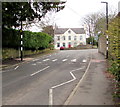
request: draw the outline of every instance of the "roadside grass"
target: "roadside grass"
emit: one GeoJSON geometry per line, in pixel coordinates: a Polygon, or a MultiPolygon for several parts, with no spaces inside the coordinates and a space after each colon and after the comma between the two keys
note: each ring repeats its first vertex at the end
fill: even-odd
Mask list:
{"type": "Polygon", "coordinates": [[[47,55],[58,52],[60,50],[53,50],[49,49],[41,50],[34,51],[28,50],[23,52],[24,56],[23,54],[23,59],[25,59],[21,62],[20,59],[18,51],[14,49],[3,49],[5,50],[1,50],[3,51],[2,56],[3,54],[2,59],[2,65],[1,63],[0,68],[4,69],[10,67],[11,66],[15,66],[13,65],[19,64],[26,61],[29,61],[35,58],[38,58],[39,56],[39,58],[45,55],[47,55]]]}
{"type": "MultiPolygon", "coordinates": [[[[2,60],[12,59],[19,58],[20,58],[20,51],[15,49],[9,48],[5,48],[3,49],[2,50],[2,60]]],[[[34,50],[36,51],[28,50],[24,50],[23,53],[23,57],[33,57],[40,56],[51,53],[56,52],[56,50],[46,49],[42,50],[34,50]]]]}
{"type": "Polygon", "coordinates": [[[46,50],[41,50],[36,52],[32,54],[28,53],[31,51],[26,51],[24,54],[25,59],[27,57],[35,58],[40,57],[42,57],[44,55],[52,54],[53,53],[58,52],[58,50],[44,49],[46,50]]]}

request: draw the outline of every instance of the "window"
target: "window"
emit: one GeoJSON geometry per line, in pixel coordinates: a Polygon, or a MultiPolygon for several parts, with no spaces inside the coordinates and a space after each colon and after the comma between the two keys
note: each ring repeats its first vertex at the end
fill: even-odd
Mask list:
{"type": "Polygon", "coordinates": [[[60,43],[57,43],[57,47],[60,47],[60,43]]]}
{"type": "Polygon", "coordinates": [[[65,47],[65,43],[63,43],[63,47],[65,47]]]}
{"type": "Polygon", "coordinates": [[[74,40],[77,40],[77,36],[74,36],[74,40]]]}
{"type": "Polygon", "coordinates": [[[71,45],[71,42],[68,42],[68,45],[71,45]]]}
{"type": "Polygon", "coordinates": [[[68,40],[71,40],[71,36],[68,36],[68,40]]]}
{"type": "Polygon", "coordinates": [[[60,36],[57,36],[57,40],[60,40],[60,36]]]}
{"type": "Polygon", "coordinates": [[[83,45],[83,43],[81,41],[79,45],[83,45]]]}
{"type": "Polygon", "coordinates": [[[69,29],[68,33],[70,34],[71,32],[69,29]]]}
{"type": "Polygon", "coordinates": [[[65,36],[63,36],[63,40],[65,40],[65,36]]]}
{"type": "Polygon", "coordinates": [[[76,41],[74,44],[74,47],[78,46],[77,45],[76,41]]]}
{"type": "Polygon", "coordinates": [[[82,40],[82,36],[80,36],[80,40],[82,40]]]}

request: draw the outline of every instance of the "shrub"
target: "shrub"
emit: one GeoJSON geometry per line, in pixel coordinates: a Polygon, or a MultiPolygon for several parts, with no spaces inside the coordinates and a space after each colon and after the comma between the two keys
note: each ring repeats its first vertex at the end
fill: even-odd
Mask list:
{"type": "MultiPolygon", "coordinates": [[[[29,50],[33,50],[33,51],[35,50],[48,48],[49,47],[49,43],[52,41],[52,37],[49,35],[45,33],[41,32],[37,33],[39,32],[37,32],[23,31],[23,45],[25,49],[29,50]]],[[[3,44],[3,48],[5,47],[10,48],[14,48],[18,49],[19,46],[20,48],[20,34],[18,30],[12,29],[8,29],[4,28],[2,33],[3,37],[2,40],[3,38],[2,46],[3,44]]]]}
{"type": "Polygon", "coordinates": [[[109,69],[115,76],[118,81],[120,81],[120,36],[119,38],[120,34],[119,36],[120,31],[119,27],[120,27],[119,23],[120,21],[120,17],[117,17],[113,19],[109,25],[109,29],[107,33],[109,37],[109,51],[108,49],[109,56],[109,60],[111,60],[111,68],[109,69]]]}

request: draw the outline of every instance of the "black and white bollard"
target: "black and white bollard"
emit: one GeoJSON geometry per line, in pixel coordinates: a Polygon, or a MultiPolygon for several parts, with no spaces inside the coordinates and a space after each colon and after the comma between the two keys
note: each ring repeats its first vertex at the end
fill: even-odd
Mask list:
{"type": "Polygon", "coordinates": [[[20,49],[21,53],[21,61],[23,61],[23,35],[21,33],[21,45],[20,49]]]}
{"type": "Polygon", "coordinates": [[[108,39],[108,35],[106,35],[106,59],[108,59],[108,46],[109,42],[108,39]]]}

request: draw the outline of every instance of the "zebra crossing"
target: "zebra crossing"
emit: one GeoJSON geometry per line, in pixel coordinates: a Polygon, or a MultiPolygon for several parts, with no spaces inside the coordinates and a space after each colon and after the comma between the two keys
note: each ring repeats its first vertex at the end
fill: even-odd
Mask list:
{"type": "MultiPolygon", "coordinates": [[[[52,59],[46,58],[48,59],[44,59],[41,61],[37,60],[37,61],[31,64],[31,65],[35,66],[35,65],[44,63],[50,61],[48,62],[52,61],[50,62],[55,62],[59,61],[60,64],[60,62],[63,63],[68,61],[70,65],[71,62],[72,63],[76,63],[78,60],[74,58],[72,59],[62,58],[64,59],[58,59],[56,58],[52,59]]],[[[84,63],[88,61],[85,59],[83,59],[82,62],[84,62],[84,63]]]]}
{"type": "Polygon", "coordinates": [[[66,59],[68,58],[58,59],[56,58],[52,59],[46,58],[48,59],[43,59],[42,61],[36,60],[37,61],[31,64],[31,65],[35,66],[35,65],[44,63],[49,61],[54,62],[58,62],[56,61],[63,62],[68,62],[66,61],[74,63],[77,62],[77,59],[66,59]]]}

